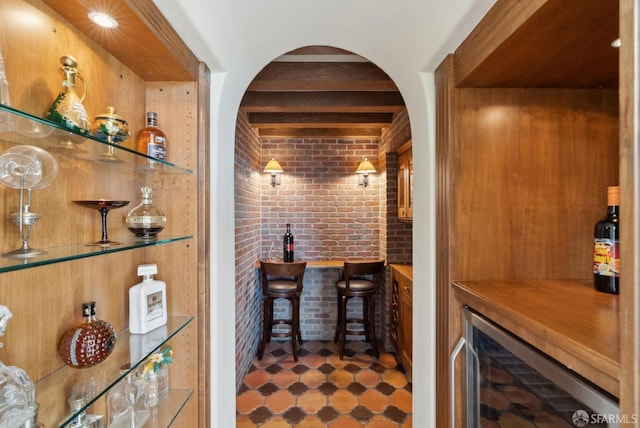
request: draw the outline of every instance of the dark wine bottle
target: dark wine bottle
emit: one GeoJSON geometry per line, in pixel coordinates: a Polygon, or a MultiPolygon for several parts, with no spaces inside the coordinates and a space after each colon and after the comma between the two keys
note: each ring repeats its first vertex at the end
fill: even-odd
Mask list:
{"type": "Polygon", "coordinates": [[[286,225],[286,232],[283,238],[283,248],[284,252],[283,261],[289,263],[294,261],[294,237],[290,230],[290,225],[288,222],[286,225]]]}
{"type": "Polygon", "coordinates": [[[608,203],[607,214],[601,220],[596,223],[594,231],[594,283],[597,290],[608,293],[619,294],[620,278],[619,227],[619,207],[620,193],[619,186],[612,186],[608,188],[608,203]]]}

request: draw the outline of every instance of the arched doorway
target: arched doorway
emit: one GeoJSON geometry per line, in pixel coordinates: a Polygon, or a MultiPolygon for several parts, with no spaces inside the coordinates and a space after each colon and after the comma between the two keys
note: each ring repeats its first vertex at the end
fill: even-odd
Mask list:
{"type": "MultiPolygon", "coordinates": [[[[279,250],[285,223],[292,223],[296,237],[296,254],[306,260],[358,258],[381,258],[393,263],[412,263],[412,223],[398,221],[396,217],[396,150],[411,138],[409,119],[403,99],[393,81],[379,68],[362,57],[340,49],[312,45],[287,53],[266,66],[251,82],[240,104],[236,125],[235,152],[235,170],[236,338],[236,384],[241,381],[255,353],[260,333],[260,307],[255,262],[268,257],[272,244],[279,250]],[[377,170],[367,187],[360,186],[355,171],[362,158],[371,158],[377,170]],[[279,185],[271,186],[269,175],[263,173],[264,164],[273,157],[280,162],[284,170],[279,185]]],[[[310,293],[307,310],[317,315],[304,332],[305,339],[327,340],[332,337],[335,311],[326,308],[322,287],[335,281],[335,272],[312,272],[307,274],[308,283],[317,285],[310,293]]],[[[389,294],[384,290],[379,303],[379,332],[382,336],[381,346],[392,350],[389,338],[389,294]]]]}

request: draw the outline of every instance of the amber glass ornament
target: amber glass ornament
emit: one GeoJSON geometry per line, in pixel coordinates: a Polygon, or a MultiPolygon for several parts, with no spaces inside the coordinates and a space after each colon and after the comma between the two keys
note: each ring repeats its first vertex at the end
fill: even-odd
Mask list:
{"type": "Polygon", "coordinates": [[[105,321],[96,319],[95,302],[91,302],[82,304],[83,320],[79,325],[68,330],[63,336],[60,341],[58,350],[59,354],[66,364],[75,368],[84,368],[93,366],[103,361],[111,354],[116,342],[116,333],[112,325],[105,321]]]}

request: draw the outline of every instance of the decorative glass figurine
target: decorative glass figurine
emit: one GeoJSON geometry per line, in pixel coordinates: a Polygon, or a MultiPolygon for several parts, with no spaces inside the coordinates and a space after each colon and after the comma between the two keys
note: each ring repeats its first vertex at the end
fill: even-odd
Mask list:
{"type": "MultiPolygon", "coordinates": [[[[1,428],[30,426],[27,424],[33,424],[37,414],[37,405],[35,402],[35,387],[24,370],[13,366],[5,366],[0,360],[0,426],[1,428]]],[[[13,315],[6,306],[0,305],[0,336],[3,336],[8,322],[13,315]]]]}
{"type": "Polygon", "coordinates": [[[91,302],[82,304],[83,320],[79,325],[70,329],[64,334],[59,343],[58,353],[67,365],[76,368],[83,368],[90,367],[103,361],[111,354],[116,342],[116,333],[112,325],[105,321],[96,319],[95,302],[91,302]]]}
{"type": "MultiPolygon", "coordinates": [[[[130,135],[128,124],[122,117],[116,114],[114,106],[109,106],[106,113],[101,114],[95,117],[92,133],[95,137],[110,144],[118,144],[126,140],[130,135]]],[[[109,145],[107,152],[102,154],[100,160],[106,162],[124,162],[116,156],[114,147],[109,145]]]]}
{"type": "Polygon", "coordinates": [[[49,109],[45,117],[47,119],[79,133],[88,133],[91,129],[89,117],[83,104],[87,91],[86,83],[76,68],[78,64],[75,58],[69,55],[65,55],[60,58],[61,68],[59,69],[64,76],[62,83],[63,89],[58,95],[49,109]],[[84,89],[83,97],[78,96],[75,89],[76,80],[80,80],[83,85],[84,89]]]}
{"type": "Polygon", "coordinates": [[[141,239],[154,239],[159,232],[164,229],[166,222],[166,218],[163,212],[154,206],[152,200],[152,189],[148,187],[141,187],[141,203],[130,211],[127,215],[126,222],[128,229],[141,239]]]}
{"type": "Polygon", "coordinates": [[[48,186],[57,174],[58,164],[54,157],[48,152],[40,147],[28,145],[19,145],[7,149],[0,157],[0,182],[10,187],[19,189],[19,211],[11,214],[11,218],[19,226],[19,233],[22,240],[22,246],[15,250],[1,255],[9,258],[24,259],[43,255],[45,251],[32,248],[28,244],[31,234],[31,229],[41,218],[39,214],[30,211],[32,190],[40,189],[48,186]]]}
{"type": "MultiPolygon", "coordinates": [[[[149,418],[150,412],[146,408],[144,400],[145,392],[145,384],[142,378],[138,377],[135,372],[131,372],[114,387],[108,392],[107,401],[109,416],[109,428],[141,428],[149,418]]],[[[125,372],[129,369],[129,365],[126,365],[121,368],[121,372],[125,372]]]]}

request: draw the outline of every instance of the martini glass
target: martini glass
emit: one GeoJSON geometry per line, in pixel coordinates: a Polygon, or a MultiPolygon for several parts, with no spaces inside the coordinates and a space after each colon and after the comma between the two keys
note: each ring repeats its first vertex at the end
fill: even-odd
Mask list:
{"type": "Polygon", "coordinates": [[[74,203],[89,208],[97,209],[101,213],[102,229],[102,236],[100,240],[86,245],[93,246],[108,247],[121,244],[121,242],[109,240],[107,232],[107,215],[111,209],[121,208],[129,204],[131,201],[111,200],[97,199],[99,200],[75,200],[74,203]]]}

